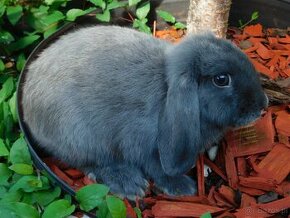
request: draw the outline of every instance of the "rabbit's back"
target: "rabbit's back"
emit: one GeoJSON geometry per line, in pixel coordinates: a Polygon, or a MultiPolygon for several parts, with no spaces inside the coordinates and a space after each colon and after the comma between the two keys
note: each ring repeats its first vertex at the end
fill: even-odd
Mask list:
{"type": "Polygon", "coordinates": [[[61,158],[77,165],[83,165],[101,162],[110,161],[108,157],[124,159],[142,159],[140,147],[144,142],[153,145],[157,131],[157,123],[158,115],[166,90],[164,66],[164,52],[169,45],[164,42],[130,29],[118,27],[88,27],[64,36],[42,52],[38,58],[30,65],[23,88],[23,97],[24,119],[39,145],[61,158]],[[127,148],[131,152],[124,153],[127,148]]]}

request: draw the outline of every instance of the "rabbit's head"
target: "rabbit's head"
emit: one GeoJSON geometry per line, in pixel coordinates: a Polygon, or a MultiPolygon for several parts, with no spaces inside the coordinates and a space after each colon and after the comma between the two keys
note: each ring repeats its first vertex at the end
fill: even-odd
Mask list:
{"type": "Polygon", "coordinates": [[[174,175],[185,173],[194,163],[198,153],[206,143],[213,143],[213,139],[220,137],[222,133],[229,128],[248,124],[261,116],[261,112],[267,107],[268,100],[261,87],[258,74],[246,56],[236,46],[225,40],[216,38],[210,34],[196,36],[189,36],[181,43],[167,50],[167,59],[166,59],[168,91],[164,110],[161,116],[160,127],[159,152],[162,165],[165,172],[170,175],[174,175]]]}

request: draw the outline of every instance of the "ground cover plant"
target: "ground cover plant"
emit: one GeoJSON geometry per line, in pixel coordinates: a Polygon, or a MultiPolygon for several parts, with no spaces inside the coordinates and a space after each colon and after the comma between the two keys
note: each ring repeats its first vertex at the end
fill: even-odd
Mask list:
{"type": "MultiPolygon", "coordinates": [[[[123,202],[116,197],[108,195],[109,190],[107,186],[96,184],[91,184],[77,192],[76,198],[80,204],[74,205],[70,196],[61,192],[60,187],[54,187],[47,176],[34,168],[28,148],[23,135],[19,130],[16,108],[16,88],[19,75],[25,64],[27,58],[35,46],[42,40],[48,37],[64,25],[69,22],[73,21],[79,17],[94,11],[96,19],[103,22],[109,22],[112,17],[113,10],[119,8],[130,9],[130,21],[134,27],[144,32],[151,33],[151,29],[147,24],[148,21],[147,16],[150,10],[150,2],[138,0],[119,1],[115,0],[97,0],[83,1],[81,5],[77,1],[61,0],[28,1],[8,0],[0,1],[0,82],[1,86],[0,91],[0,212],[2,216],[9,217],[65,217],[73,213],[77,207],[85,211],[89,211],[97,207],[98,209],[97,213],[98,217],[126,217],[126,209],[123,202]]],[[[180,22],[176,28],[184,28],[180,22]]],[[[140,214],[137,208],[135,213],[140,214]]],[[[167,13],[164,17],[171,16],[167,13]]]]}
{"type": "MultiPolygon", "coordinates": [[[[154,215],[165,215],[163,210],[171,212],[166,215],[182,215],[188,209],[191,216],[200,216],[204,211],[208,211],[220,213],[240,209],[234,214],[243,217],[245,209],[232,199],[232,188],[236,183],[232,183],[228,186],[211,190],[212,202],[206,204],[204,197],[172,199],[165,196],[149,197],[143,201],[137,201],[133,207],[127,200],[125,203],[116,197],[108,195],[109,191],[105,185],[93,184],[77,170],[68,168],[60,172],[59,176],[63,175],[72,185],[78,191],[76,195],[77,203],[68,195],[62,192],[59,187],[53,186],[46,174],[38,171],[33,166],[26,142],[17,125],[18,120],[16,110],[16,85],[19,74],[24,65],[27,58],[31,51],[42,39],[46,38],[67,22],[73,21],[79,17],[96,10],[96,19],[103,21],[110,21],[114,9],[121,7],[132,7],[134,12],[131,21],[133,26],[141,31],[151,33],[147,18],[150,8],[149,2],[142,2],[138,0],[130,0],[125,2],[96,0],[86,1],[81,5],[73,6],[73,1],[61,0],[50,0],[35,2],[8,0],[0,2],[0,81],[1,85],[0,92],[0,212],[3,217],[65,217],[79,210],[90,211],[100,217],[126,217],[126,213],[133,217],[141,217],[141,208],[143,217],[150,217],[154,215]],[[199,214],[191,214],[202,202],[205,206],[201,209],[199,214]],[[180,206],[181,210],[177,211],[171,211],[167,208],[176,205],[180,206]]],[[[262,31],[262,27],[250,27],[243,31],[233,30],[232,35],[235,42],[252,58],[257,70],[274,79],[279,78],[289,78],[289,32],[277,35],[273,29],[272,35],[266,35],[262,31]]],[[[274,190],[281,196],[285,196],[284,201],[262,208],[266,215],[281,212],[285,213],[289,194],[289,181],[283,177],[289,173],[286,168],[280,176],[281,183],[276,187],[273,181],[268,183],[263,180],[244,179],[242,184],[244,197],[244,206],[251,206],[251,210],[260,212],[261,208],[255,205],[257,196],[262,195],[269,190],[274,190]],[[267,190],[253,189],[253,183],[257,186],[266,184],[267,190]]],[[[184,35],[184,31],[172,29],[168,31],[157,31],[156,36],[174,41],[178,41],[184,35]]],[[[289,136],[282,119],[278,119],[278,127],[276,119],[275,127],[281,133],[276,135],[280,142],[286,143],[289,136]]],[[[183,29],[184,25],[180,23],[171,15],[163,11],[157,11],[158,15],[178,29],[183,29]]],[[[254,167],[262,161],[264,156],[255,155],[246,166],[248,172],[250,163],[254,167]]],[[[277,115],[289,120],[285,114],[287,106],[275,110],[277,115]]],[[[237,156],[235,161],[239,163],[239,170],[245,170],[245,162],[237,156]]],[[[228,176],[212,165],[218,175],[228,181],[228,176]]],[[[200,193],[206,192],[202,187],[198,187],[200,193]]],[[[199,165],[199,174],[203,166],[199,165]]],[[[278,146],[277,149],[285,149],[278,146]]],[[[250,176],[244,171],[244,175],[250,176]]],[[[210,163],[205,158],[205,162],[210,163]]],[[[198,178],[202,178],[200,173],[198,178]]]]}

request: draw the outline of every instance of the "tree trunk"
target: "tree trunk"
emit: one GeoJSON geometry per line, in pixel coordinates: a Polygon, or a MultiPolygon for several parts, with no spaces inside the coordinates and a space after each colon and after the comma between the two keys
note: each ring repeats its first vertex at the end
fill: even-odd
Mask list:
{"type": "Polygon", "coordinates": [[[228,24],[228,20],[231,2],[231,0],[190,0],[190,4],[188,13],[187,24],[187,28],[188,32],[194,34],[209,30],[213,31],[217,37],[225,38],[228,24]]]}

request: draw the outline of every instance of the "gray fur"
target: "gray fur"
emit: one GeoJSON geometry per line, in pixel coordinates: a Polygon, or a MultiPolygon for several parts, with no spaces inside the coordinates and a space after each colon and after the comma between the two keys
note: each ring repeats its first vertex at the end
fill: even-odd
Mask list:
{"type": "Polygon", "coordinates": [[[216,38],[209,34],[197,36],[188,36],[179,45],[173,45],[145,34],[127,28],[98,26],[81,29],[63,36],[40,54],[38,58],[30,65],[23,88],[23,97],[24,119],[39,146],[72,166],[81,168],[88,173],[92,173],[100,180],[110,186],[112,192],[127,196],[143,196],[148,184],[147,180],[152,179],[156,186],[168,194],[175,195],[193,194],[196,190],[194,181],[184,174],[195,164],[197,154],[207,146],[218,140],[228,128],[247,124],[260,116],[260,112],[266,105],[266,99],[259,82],[257,74],[245,55],[229,42],[216,38]],[[220,73],[229,73],[232,78],[232,88],[219,88],[213,85],[211,77],[220,73]]]}

